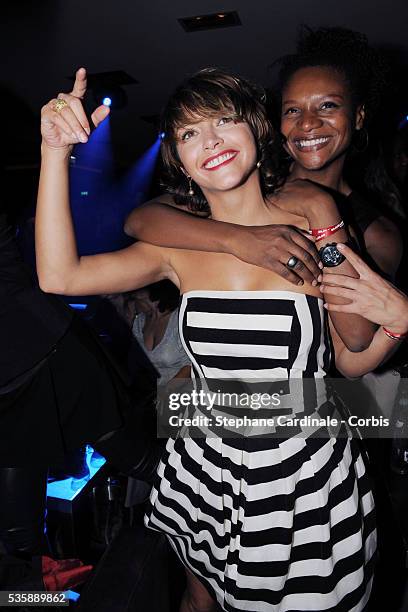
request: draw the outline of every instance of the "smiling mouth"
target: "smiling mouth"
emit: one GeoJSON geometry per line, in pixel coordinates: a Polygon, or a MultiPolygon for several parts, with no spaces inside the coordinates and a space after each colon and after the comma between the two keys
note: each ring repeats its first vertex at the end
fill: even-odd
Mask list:
{"type": "Polygon", "coordinates": [[[331,137],[319,137],[321,138],[301,139],[296,139],[293,141],[296,147],[300,150],[308,150],[313,149],[318,150],[324,147],[329,141],[331,137]]]}
{"type": "Polygon", "coordinates": [[[210,158],[204,162],[203,167],[207,170],[214,170],[230,162],[238,155],[238,151],[234,151],[226,151],[216,156],[210,158]]]}

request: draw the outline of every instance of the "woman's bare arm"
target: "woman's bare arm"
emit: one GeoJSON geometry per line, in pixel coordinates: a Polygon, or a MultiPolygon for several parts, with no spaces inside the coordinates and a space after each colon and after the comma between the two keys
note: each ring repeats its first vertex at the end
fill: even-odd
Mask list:
{"type": "Polygon", "coordinates": [[[342,375],[348,378],[358,378],[372,371],[387,361],[398,349],[401,342],[389,338],[384,332],[382,328],[378,328],[368,348],[360,352],[352,352],[346,347],[339,337],[333,326],[330,326],[335,355],[335,361],[336,367],[342,375]]]}
{"type": "Polygon", "coordinates": [[[51,101],[42,111],[42,158],[36,218],[36,236],[37,268],[40,285],[45,291],[71,295],[110,293],[126,291],[166,277],[178,281],[164,250],[140,243],[118,252],[86,257],[78,256],[69,200],[68,166],[72,145],[79,140],[86,140],[89,128],[80,100],[86,88],[86,74],[83,69],[78,72],[72,94],[65,94],[63,99],[68,101],[60,113],[55,110],[55,101],[51,101]]]}

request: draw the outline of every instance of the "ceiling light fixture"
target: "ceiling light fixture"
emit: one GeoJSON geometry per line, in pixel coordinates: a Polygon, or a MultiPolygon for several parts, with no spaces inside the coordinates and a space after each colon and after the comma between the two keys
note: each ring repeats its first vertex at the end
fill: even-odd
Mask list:
{"type": "Polygon", "coordinates": [[[213,29],[230,27],[242,25],[240,18],[237,11],[231,11],[229,12],[217,13],[205,15],[200,15],[196,16],[179,18],[178,20],[180,24],[186,32],[193,32],[213,29]]]}

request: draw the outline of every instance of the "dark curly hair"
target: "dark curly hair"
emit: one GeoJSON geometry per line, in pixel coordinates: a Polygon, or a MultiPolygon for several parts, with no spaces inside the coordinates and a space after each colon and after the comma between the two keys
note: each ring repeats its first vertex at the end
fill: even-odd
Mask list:
{"type": "Polygon", "coordinates": [[[161,184],[168,192],[174,194],[176,202],[187,205],[191,210],[210,213],[207,201],[198,185],[194,185],[195,196],[188,195],[189,187],[188,180],[181,170],[181,164],[177,151],[175,132],[186,123],[199,117],[211,117],[225,111],[235,115],[237,121],[245,121],[250,127],[255,139],[258,150],[258,156],[262,163],[260,167],[261,187],[264,195],[271,193],[283,183],[284,175],[280,160],[280,143],[268,118],[265,106],[265,91],[247,80],[220,68],[205,68],[192,75],[179,85],[171,96],[162,113],[160,130],[164,135],[162,142],[162,156],[164,167],[164,176],[161,184]]]}
{"type": "Polygon", "coordinates": [[[360,105],[364,105],[365,115],[365,125],[370,122],[378,109],[389,81],[389,71],[383,56],[375,49],[369,45],[367,38],[363,33],[340,27],[321,28],[314,30],[304,25],[300,29],[295,54],[284,56],[276,61],[280,66],[279,77],[280,91],[282,91],[295,72],[302,68],[317,66],[326,66],[335,70],[345,78],[350,88],[352,104],[355,109],[360,105]]]}

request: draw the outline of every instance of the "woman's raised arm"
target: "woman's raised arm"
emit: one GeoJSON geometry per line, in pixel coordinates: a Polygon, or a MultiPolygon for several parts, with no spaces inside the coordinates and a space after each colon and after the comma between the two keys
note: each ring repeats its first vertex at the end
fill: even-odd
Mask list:
{"type": "MultiPolygon", "coordinates": [[[[86,71],[82,68],[77,73],[73,91],[69,94],[62,94],[43,107],[41,120],[42,144],[42,158],[36,217],[36,239],[37,269],[40,286],[45,291],[62,294],[73,295],[123,292],[165,278],[177,279],[164,250],[141,243],[117,252],[85,257],[78,256],[69,200],[69,157],[74,144],[87,141],[90,129],[81,101],[86,91],[86,71]]],[[[107,115],[109,111],[104,107],[98,107],[91,117],[96,127],[107,115]]]]}

